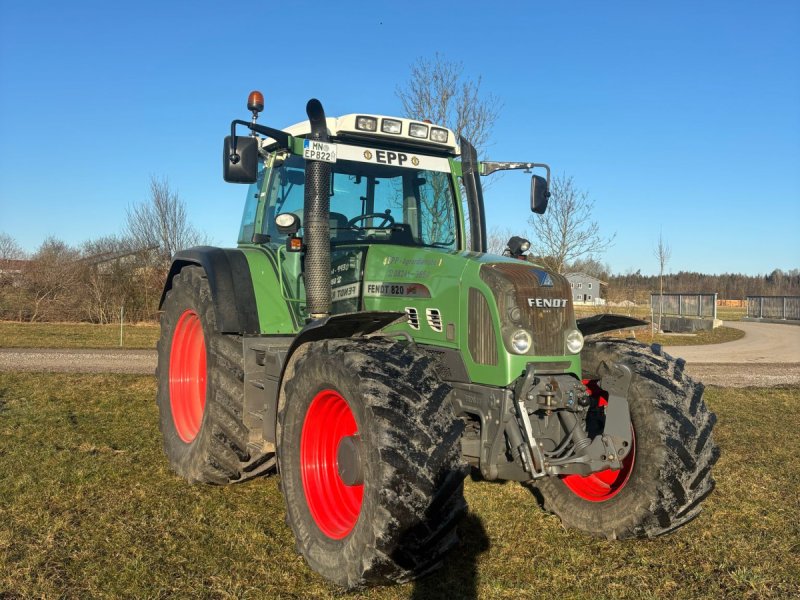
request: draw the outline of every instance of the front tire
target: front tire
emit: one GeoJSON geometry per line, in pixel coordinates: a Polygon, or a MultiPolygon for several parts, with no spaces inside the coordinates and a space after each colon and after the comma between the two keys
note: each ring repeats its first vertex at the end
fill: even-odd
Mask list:
{"type": "Polygon", "coordinates": [[[634,447],[619,471],[607,471],[587,476],[548,477],[535,483],[545,508],[559,516],[566,527],[582,530],[591,534],[612,539],[659,536],[684,525],[699,514],[702,502],[715,488],[710,470],[720,455],[711,435],[717,417],[708,410],[703,400],[703,385],[695,382],[684,372],[684,360],[674,360],[657,345],[650,347],[634,342],[611,340],[587,342],[582,355],[584,379],[599,380],[602,362],[628,364],[633,374],[628,396],[634,435],[634,447]]]}
{"type": "Polygon", "coordinates": [[[158,343],[157,398],[164,451],[174,471],[192,483],[224,484],[243,481],[265,471],[275,462],[274,454],[259,453],[248,447],[248,432],[243,420],[243,351],[240,336],[220,334],[215,331],[216,319],[208,281],[202,267],[186,266],[176,275],[164,301],[161,319],[161,336],[158,343]]]}
{"type": "Polygon", "coordinates": [[[311,344],[298,361],[285,387],[285,400],[281,409],[278,450],[281,482],[287,506],[288,521],[296,537],[297,547],[313,570],[337,584],[350,589],[367,585],[382,585],[411,580],[433,570],[457,540],[455,526],[466,510],[462,482],[468,470],[460,455],[460,438],[464,424],[455,417],[447,399],[449,387],[439,381],[428,358],[412,351],[406,343],[383,341],[330,340],[311,344]]]}

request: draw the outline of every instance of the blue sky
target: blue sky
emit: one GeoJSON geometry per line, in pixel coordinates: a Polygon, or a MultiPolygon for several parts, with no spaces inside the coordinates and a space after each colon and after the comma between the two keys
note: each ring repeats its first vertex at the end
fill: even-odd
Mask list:
{"type": "MultiPolygon", "coordinates": [[[[616,239],[601,258],[616,272],[658,272],[653,250],[660,231],[673,249],[668,270],[757,273],[800,267],[800,1],[633,2],[292,2],[288,3],[158,2],[0,2],[0,231],[12,235],[28,251],[52,234],[71,243],[121,231],[127,205],[146,199],[150,175],[166,176],[188,205],[194,224],[208,233],[217,245],[234,245],[245,189],[221,181],[221,144],[232,118],[248,118],[244,103],[251,88],[263,90],[267,105],[260,122],[281,127],[303,119],[306,100],[319,97],[330,116],[354,112],[401,113],[396,87],[407,79],[412,61],[438,53],[464,64],[465,74],[483,77],[483,88],[504,103],[488,159],[548,162],[557,173],[570,175],[595,200],[595,217],[604,233],[616,233],[616,239]]],[[[519,229],[529,216],[526,177],[509,173],[487,192],[488,227],[519,229]]]]}

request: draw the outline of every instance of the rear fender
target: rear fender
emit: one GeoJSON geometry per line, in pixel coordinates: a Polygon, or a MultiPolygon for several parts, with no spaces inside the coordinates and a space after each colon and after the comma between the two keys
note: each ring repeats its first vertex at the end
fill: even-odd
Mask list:
{"type": "Polygon", "coordinates": [[[159,303],[160,310],[171,287],[173,279],[186,265],[197,265],[203,268],[209,283],[216,319],[216,329],[219,333],[240,334],[256,334],[260,333],[257,307],[250,269],[245,254],[237,249],[226,249],[207,246],[201,246],[180,251],[175,254],[159,303]]]}

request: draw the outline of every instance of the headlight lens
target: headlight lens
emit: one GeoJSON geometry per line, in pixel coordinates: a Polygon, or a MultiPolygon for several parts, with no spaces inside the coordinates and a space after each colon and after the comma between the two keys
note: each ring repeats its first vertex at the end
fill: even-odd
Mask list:
{"type": "Polygon", "coordinates": [[[566,343],[567,349],[570,353],[574,354],[578,354],[582,350],[584,343],[584,339],[582,334],[577,330],[571,330],[566,337],[566,343]]]}
{"type": "Polygon", "coordinates": [[[516,354],[525,354],[530,350],[532,342],[531,335],[525,330],[521,329],[516,331],[511,335],[510,342],[511,347],[516,354]]]}
{"type": "Polygon", "coordinates": [[[377,131],[377,119],[373,117],[365,116],[357,116],[356,121],[356,129],[364,131],[373,132],[377,131]]]}
{"type": "Polygon", "coordinates": [[[444,129],[433,127],[431,130],[430,139],[435,142],[446,143],[448,139],[448,131],[444,129]]]}
{"type": "Polygon", "coordinates": [[[416,138],[428,138],[428,126],[423,124],[415,123],[411,123],[409,126],[409,135],[416,138]]]}
{"type": "Polygon", "coordinates": [[[400,134],[402,130],[402,122],[397,120],[389,119],[382,119],[381,126],[382,131],[386,133],[395,134],[400,134]]]}

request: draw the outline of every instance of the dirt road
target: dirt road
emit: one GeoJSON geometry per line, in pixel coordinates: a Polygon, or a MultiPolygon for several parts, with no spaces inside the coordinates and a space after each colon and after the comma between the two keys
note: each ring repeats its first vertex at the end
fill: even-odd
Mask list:
{"type": "Polygon", "coordinates": [[[156,352],[152,350],[76,349],[21,349],[0,348],[0,371],[29,371],[94,373],[99,372],[142,374],[154,374],[156,366],[156,352]]]}
{"type": "Polygon", "coordinates": [[[792,325],[750,322],[725,322],[724,325],[745,331],[745,337],[731,342],[698,346],[670,346],[664,347],[670,354],[684,358],[689,363],[800,363],[800,326],[792,325]]]}
{"type": "Polygon", "coordinates": [[[742,329],[746,333],[742,339],[726,343],[698,346],[668,346],[664,349],[673,356],[684,358],[687,362],[687,371],[696,379],[708,384],[732,387],[765,386],[800,384],[800,325],[747,322],[725,322],[726,326],[742,329]]]}

